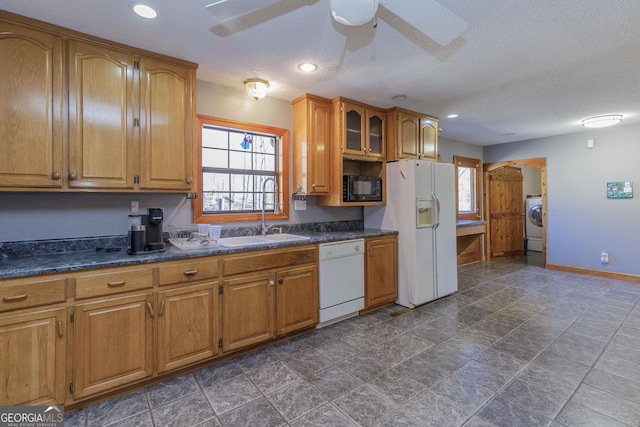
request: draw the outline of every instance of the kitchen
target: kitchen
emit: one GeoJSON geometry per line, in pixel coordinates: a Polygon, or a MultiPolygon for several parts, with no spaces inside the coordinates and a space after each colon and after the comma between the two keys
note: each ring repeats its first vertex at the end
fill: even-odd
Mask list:
{"type": "MultiPolygon", "coordinates": [[[[599,185],[597,177],[573,170],[559,171],[558,164],[571,163],[591,164],[594,152],[582,147],[584,140],[593,137],[596,141],[597,153],[606,157],[606,165],[618,165],[609,170],[600,170],[602,180],[619,168],[625,172],[625,176],[618,179],[633,179],[633,169],[629,158],[621,158],[614,153],[638,150],[632,143],[635,127],[628,126],[617,129],[596,131],[596,133],[542,139],[533,143],[483,148],[441,138],[440,142],[442,161],[451,161],[453,154],[495,161],[517,157],[539,157],[541,152],[546,156],[556,175],[563,174],[549,182],[549,194],[555,193],[556,212],[550,224],[557,232],[549,231],[551,263],[594,268],[591,264],[584,265],[578,249],[574,248],[575,242],[565,249],[563,231],[580,228],[566,203],[572,202],[559,195],[568,184],[579,193],[599,185]],[[565,148],[554,149],[561,142],[565,148]],[[568,210],[566,220],[562,215],[568,210]],[[584,179],[577,180],[575,174],[584,179]]],[[[3,193],[2,230],[4,242],[122,234],[127,225],[130,196],[116,194],[64,194],[50,195],[39,193],[35,196],[24,193],[3,193]]],[[[198,113],[246,120],[249,116],[254,120],[290,129],[290,103],[268,97],[258,102],[249,99],[243,91],[198,81],[197,95],[198,113]]],[[[361,220],[362,216],[360,208],[314,206],[313,199],[309,197],[307,211],[291,211],[290,223],[361,220]]],[[[166,194],[158,195],[136,194],[142,208],[164,206],[168,218],[173,215],[182,222],[191,222],[191,213],[187,204],[181,204],[185,196],[166,194]]],[[[590,213],[595,209],[607,209],[600,203],[589,203],[599,195],[593,194],[580,201],[590,213]]],[[[617,266],[621,273],[635,274],[633,264],[620,257],[617,266]]],[[[633,256],[634,248],[630,246],[629,251],[622,250],[618,257],[633,256]]],[[[593,238],[576,232],[570,236],[587,241],[593,238]]],[[[617,209],[622,209],[623,225],[625,212],[633,207],[617,205],[617,209]]],[[[607,215],[620,215],[617,211],[612,213],[605,211],[607,215]]],[[[598,260],[596,266],[600,269],[598,249],[598,260]]],[[[619,237],[624,243],[630,240],[619,237]]],[[[614,233],[625,231],[609,230],[614,233]]],[[[612,242],[610,247],[617,246],[612,242]]]]}

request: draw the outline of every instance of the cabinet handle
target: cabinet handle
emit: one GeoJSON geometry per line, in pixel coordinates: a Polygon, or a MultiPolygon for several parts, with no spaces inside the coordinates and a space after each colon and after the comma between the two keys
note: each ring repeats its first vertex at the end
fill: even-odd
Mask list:
{"type": "Polygon", "coordinates": [[[52,175],[52,179],[57,180],[59,180],[61,178],[61,174],[58,172],[53,172],[52,175]]]}
{"type": "Polygon", "coordinates": [[[283,284],[284,283],[284,279],[282,278],[281,277],[278,281],[279,284],[283,284]]]}
{"type": "Polygon", "coordinates": [[[163,314],[165,306],[165,302],[164,299],[161,303],[159,311],[159,316],[160,318],[163,314]]]}
{"type": "Polygon", "coordinates": [[[149,313],[152,318],[154,317],[154,311],[152,306],[151,303],[147,302],[147,306],[149,313]]]}
{"type": "Polygon", "coordinates": [[[187,177],[185,181],[186,181],[187,184],[192,184],[193,180],[193,178],[191,177],[187,177]]]}
{"type": "Polygon", "coordinates": [[[316,184],[312,183],[311,185],[314,189],[315,188],[316,184]]]}
{"type": "Polygon", "coordinates": [[[359,245],[356,245],[354,248],[354,249],[356,252],[360,251],[360,249],[359,245]]]}
{"type": "Polygon", "coordinates": [[[185,271],[182,273],[186,276],[192,276],[197,274],[198,272],[198,270],[187,270],[189,271],[185,271]]]}
{"type": "Polygon", "coordinates": [[[109,282],[107,283],[108,287],[121,287],[125,285],[126,283],[126,281],[119,281],[115,282],[109,282]]]}
{"type": "Polygon", "coordinates": [[[10,297],[3,297],[3,301],[6,302],[10,303],[11,302],[17,302],[24,301],[28,296],[28,294],[21,294],[23,295],[19,295],[10,297]]]}
{"type": "Polygon", "coordinates": [[[269,285],[272,286],[275,284],[274,280],[269,280],[269,285]]]}
{"type": "Polygon", "coordinates": [[[56,325],[57,327],[57,328],[58,335],[61,339],[63,336],[62,322],[59,320],[58,320],[56,325]]]}
{"type": "Polygon", "coordinates": [[[77,174],[78,173],[72,172],[70,173],[69,174],[69,180],[77,180],[78,177],[77,174]]]}

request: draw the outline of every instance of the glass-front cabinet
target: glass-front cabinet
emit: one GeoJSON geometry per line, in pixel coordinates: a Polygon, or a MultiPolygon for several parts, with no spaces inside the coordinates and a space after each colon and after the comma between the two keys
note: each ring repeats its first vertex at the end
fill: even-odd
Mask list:
{"type": "Polygon", "coordinates": [[[386,157],[384,137],[385,130],[384,111],[350,101],[341,100],[340,103],[342,123],[341,130],[341,152],[345,155],[363,156],[383,159],[386,157]]]}

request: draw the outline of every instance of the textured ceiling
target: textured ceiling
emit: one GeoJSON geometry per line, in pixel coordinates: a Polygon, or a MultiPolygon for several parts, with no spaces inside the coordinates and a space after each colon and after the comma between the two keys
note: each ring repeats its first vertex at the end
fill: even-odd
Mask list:
{"type": "MultiPolygon", "coordinates": [[[[274,0],[267,2],[256,0],[228,0],[257,6],[258,10],[221,22],[204,7],[214,0],[149,0],[160,14],[156,20],[145,20],[130,13],[128,0],[0,0],[0,9],[27,16],[119,42],[198,63],[197,78],[240,89],[245,78],[269,79],[272,86],[268,95],[289,101],[306,92],[330,98],[342,96],[385,108],[395,105],[439,117],[444,137],[480,145],[488,145],[581,131],[580,120],[588,116],[610,113],[624,114],[623,124],[640,123],[640,0],[441,0],[437,1],[467,23],[467,29],[449,44],[443,47],[383,7],[378,10],[378,26],[345,27],[330,19],[329,0],[274,0]],[[321,66],[314,74],[302,74],[295,66],[306,59],[321,66]],[[407,94],[406,100],[395,101],[390,98],[397,94],[407,94]],[[456,119],[445,118],[452,111],[461,115],[456,119]]],[[[408,3],[419,3],[424,0],[402,0],[408,3]]]]}

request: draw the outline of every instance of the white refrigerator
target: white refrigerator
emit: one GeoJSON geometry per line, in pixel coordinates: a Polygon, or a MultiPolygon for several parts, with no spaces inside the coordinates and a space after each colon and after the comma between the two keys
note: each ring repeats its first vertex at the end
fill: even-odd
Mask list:
{"type": "Polygon", "coordinates": [[[453,293],[458,290],[457,271],[455,193],[455,170],[452,164],[409,159],[387,163],[386,206],[364,207],[364,222],[366,228],[392,229],[398,231],[398,304],[411,308],[453,293]]]}

